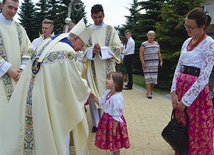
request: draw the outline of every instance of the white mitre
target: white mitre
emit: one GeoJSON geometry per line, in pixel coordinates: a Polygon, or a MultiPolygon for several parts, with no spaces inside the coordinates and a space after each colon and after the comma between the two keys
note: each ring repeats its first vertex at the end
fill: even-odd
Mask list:
{"type": "Polygon", "coordinates": [[[89,27],[86,27],[85,23],[83,19],[83,18],[68,32],[71,33],[72,33],[80,37],[83,42],[86,43],[87,43],[90,38],[91,38],[91,34],[93,33],[93,29],[89,27]]]}

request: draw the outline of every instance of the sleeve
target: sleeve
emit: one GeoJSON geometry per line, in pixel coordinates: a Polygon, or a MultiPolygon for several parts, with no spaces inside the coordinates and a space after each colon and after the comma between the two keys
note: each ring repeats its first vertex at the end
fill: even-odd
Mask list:
{"type": "Polygon", "coordinates": [[[107,47],[103,46],[102,48],[101,46],[101,54],[99,56],[101,60],[104,60],[113,58],[114,56],[113,52],[107,47]]]}
{"type": "Polygon", "coordinates": [[[20,69],[24,70],[29,60],[29,58],[22,58],[20,69]]]}
{"type": "Polygon", "coordinates": [[[99,99],[99,107],[101,107],[106,103],[106,99],[108,94],[110,91],[109,89],[105,91],[104,95],[100,98],[99,99]]]}
{"type": "Polygon", "coordinates": [[[189,107],[198,96],[200,93],[204,88],[207,83],[208,85],[210,74],[211,74],[214,63],[214,43],[213,41],[208,44],[204,46],[208,47],[204,50],[205,52],[203,57],[203,61],[202,66],[201,68],[199,77],[197,79],[187,92],[186,92],[182,98],[182,102],[187,106],[189,107]]]}
{"type": "Polygon", "coordinates": [[[121,118],[122,114],[123,116],[124,110],[124,105],[122,96],[117,95],[117,96],[112,97],[110,103],[111,101],[112,107],[113,105],[112,111],[112,115],[113,119],[119,122],[123,122],[123,120],[121,118]]]}
{"type": "MultiPolygon", "coordinates": [[[[180,55],[176,68],[174,74],[172,82],[172,84],[170,92],[176,91],[176,80],[180,72],[182,66],[181,55],[180,55]]],[[[183,48],[184,48],[186,43],[188,42],[186,40],[182,46],[181,52],[182,50],[183,52],[183,48]]]]}
{"type": "Polygon", "coordinates": [[[170,92],[176,91],[176,80],[180,72],[182,64],[182,61],[180,60],[181,56],[178,61],[174,74],[172,82],[171,91],[170,92]]]}
{"type": "Polygon", "coordinates": [[[11,66],[11,64],[6,61],[1,61],[0,59],[0,79],[6,72],[7,74],[7,72],[11,66]]]}
{"type": "Polygon", "coordinates": [[[30,41],[24,28],[22,27],[23,36],[22,37],[21,52],[22,59],[30,59],[30,57],[32,53],[33,49],[32,44],[30,41]]]}
{"type": "Polygon", "coordinates": [[[90,48],[87,48],[85,53],[85,57],[90,60],[95,60],[96,56],[97,55],[93,54],[93,47],[88,47],[90,48]]]}
{"type": "Polygon", "coordinates": [[[132,47],[136,45],[135,44],[134,40],[129,40],[127,43],[126,49],[121,53],[124,53],[126,55],[130,50],[131,52],[132,47]]]}
{"type": "Polygon", "coordinates": [[[112,58],[116,63],[120,63],[121,61],[121,42],[116,30],[113,28],[111,29],[113,29],[111,39],[108,47],[109,51],[110,54],[111,52],[112,58]]]}

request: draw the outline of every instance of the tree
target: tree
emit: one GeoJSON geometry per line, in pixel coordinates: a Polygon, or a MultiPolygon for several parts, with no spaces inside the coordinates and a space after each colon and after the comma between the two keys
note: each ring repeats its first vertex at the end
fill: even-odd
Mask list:
{"type": "Polygon", "coordinates": [[[38,36],[38,34],[34,26],[37,22],[35,19],[36,17],[35,12],[35,8],[32,1],[30,0],[23,0],[25,1],[21,3],[20,10],[18,14],[19,16],[19,20],[21,24],[25,29],[28,35],[30,40],[32,41],[34,38],[38,36]]]}
{"type": "Polygon", "coordinates": [[[171,85],[171,83],[174,73],[175,68],[177,64],[180,53],[180,50],[183,43],[188,37],[188,36],[184,27],[183,26],[185,17],[189,11],[196,7],[200,7],[203,1],[205,0],[188,0],[184,1],[176,0],[168,0],[167,2],[163,3],[161,10],[161,15],[162,21],[159,21],[156,25],[156,30],[158,41],[161,46],[161,49],[162,55],[164,59],[164,67],[159,70],[159,76],[158,85],[159,87],[169,89],[171,85]]]}
{"type": "Polygon", "coordinates": [[[134,60],[134,72],[138,74],[142,74],[141,63],[138,55],[141,42],[147,40],[146,33],[152,29],[156,31],[156,41],[158,41],[160,45],[164,64],[159,70],[158,87],[165,89],[169,89],[170,87],[173,75],[179,56],[181,47],[184,40],[188,37],[186,32],[183,26],[185,17],[187,13],[191,10],[196,7],[200,7],[204,0],[187,0],[183,1],[177,0],[150,0],[137,2],[137,0],[133,0],[133,3],[129,9],[131,15],[126,17],[126,23],[120,27],[117,28],[120,30],[120,34],[124,34],[124,30],[128,28],[132,30],[133,37],[136,43],[135,53],[134,60]],[[140,13],[144,10],[145,13],[140,13]]]}
{"type": "Polygon", "coordinates": [[[140,46],[142,42],[147,40],[147,33],[149,30],[153,30],[156,31],[156,23],[162,21],[161,16],[160,18],[161,13],[161,9],[162,5],[165,0],[150,0],[146,1],[141,1],[137,3],[138,8],[137,21],[138,21],[137,23],[133,28],[135,32],[136,50],[135,49],[136,58],[134,61],[136,65],[135,66],[135,72],[139,74],[140,73],[142,73],[142,69],[141,64],[139,57],[139,52],[140,46]],[[141,12],[146,12],[142,14],[141,12]]]}
{"type": "Polygon", "coordinates": [[[61,33],[62,31],[62,26],[63,28],[62,24],[61,19],[59,15],[60,15],[60,1],[58,0],[47,0],[46,11],[47,9],[46,16],[48,19],[53,20],[54,24],[54,32],[57,33],[61,33]]]}
{"type": "Polygon", "coordinates": [[[87,23],[87,19],[85,18],[86,16],[85,7],[83,2],[79,0],[72,0],[72,5],[69,6],[69,5],[71,1],[69,0],[59,0],[59,4],[60,2],[61,6],[59,6],[59,11],[60,13],[58,14],[59,20],[58,22],[61,23],[61,24],[60,28],[62,32],[62,29],[65,23],[65,19],[68,17],[70,17],[72,21],[72,22],[77,23],[83,18],[84,18],[85,23],[87,23]],[[69,15],[68,13],[69,8],[70,9],[71,10],[69,15]]]}
{"type": "MultiPolygon", "coordinates": [[[[42,21],[46,18],[48,18],[47,13],[47,9],[48,11],[47,6],[47,0],[39,0],[36,4],[36,11],[35,15],[36,13],[36,17],[35,19],[37,22],[34,26],[36,30],[37,34],[41,33],[42,31],[42,21]]],[[[40,35],[37,35],[36,39],[38,36],[40,35]]]]}

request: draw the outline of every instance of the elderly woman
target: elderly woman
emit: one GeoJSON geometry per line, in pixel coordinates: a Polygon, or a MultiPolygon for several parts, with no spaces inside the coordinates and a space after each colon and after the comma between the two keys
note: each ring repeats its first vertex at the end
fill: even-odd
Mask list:
{"type": "Polygon", "coordinates": [[[151,30],[151,31],[148,32],[147,35],[148,40],[142,43],[140,49],[139,54],[140,60],[142,64],[142,68],[144,72],[145,81],[146,85],[147,93],[147,97],[148,99],[152,99],[152,89],[157,82],[158,70],[159,60],[160,62],[161,67],[163,63],[162,58],[160,51],[160,47],[158,43],[159,42],[154,41],[155,37],[155,32],[151,30]]]}

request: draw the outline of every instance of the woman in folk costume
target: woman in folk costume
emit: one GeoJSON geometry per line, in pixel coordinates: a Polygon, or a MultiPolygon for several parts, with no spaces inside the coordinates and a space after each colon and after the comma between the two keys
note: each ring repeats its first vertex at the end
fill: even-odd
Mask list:
{"type": "Polygon", "coordinates": [[[184,25],[188,34],[190,37],[183,44],[180,57],[175,71],[171,89],[172,99],[172,104],[173,108],[176,108],[175,118],[179,121],[185,125],[186,123],[186,117],[183,111],[186,107],[189,118],[189,126],[188,130],[189,140],[189,148],[188,155],[214,155],[213,144],[214,116],[214,112],[210,88],[208,84],[210,75],[214,64],[214,41],[211,37],[206,35],[205,30],[211,21],[211,17],[204,12],[201,8],[197,8],[189,12],[185,20],[185,24],[184,25]]]}
{"type": "Polygon", "coordinates": [[[120,149],[125,148],[129,148],[130,146],[128,134],[126,121],[123,115],[124,113],[124,101],[121,92],[123,88],[123,76],[121,73],[115,72],[110,72],[106,80],[106,85],[107,89],[104,94],[101,98],[96,97],[93,93],[90,96],[93,100],[95,102],[100,106],[98,107],[103,107],[103,113],[99,123],[98,126],[95,139],[95,145],[99,148],[104,150],[108,150],[114,153],[112,154],[115,155],[120,155],[120,149]]]}
{"type": "Polygon", "coordinates": [[[90,90],[86,81],[81,76],[81,68],[79,63],[75,57],[75,51],[81,50],[91,33],[90,29],[86,28],[83,19],[68,33],[62,34],[54,38],[46,39],[37,49],[32,55],[31,60],[28,64],[24,73],[17,85],[8,107],[3,121],[0,125],[0,154],[9,155],[66,155],[66,138],[72,130],[72,133],[76,155],[88,155],[89,153],[87,148],[88,126],[84,109],[84,104],[89,96],[90,90]]]}

